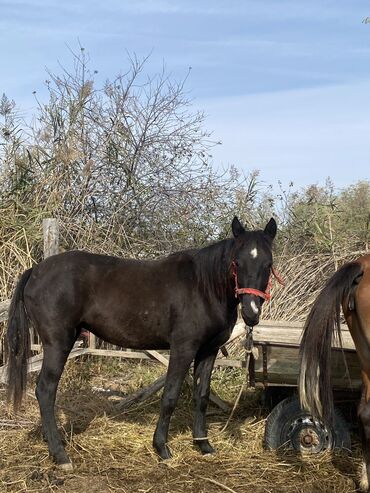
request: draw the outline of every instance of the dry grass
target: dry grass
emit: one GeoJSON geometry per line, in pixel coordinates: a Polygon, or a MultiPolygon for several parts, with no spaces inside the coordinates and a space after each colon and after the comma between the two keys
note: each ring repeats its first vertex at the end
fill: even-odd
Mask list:
{"type": "MultiPolygon", "coordinates": [[[[112,492],[239,492],[334,492],[347,493],[355,491],[354,477],[359,466],[359,452],[356,447],[352,456],[324,454],[311,458],[302,459],[293,454],[264,451],[262,444],[266,412],[259,403],[258,394],[251,391],[241,404],[230,425],[224,432],[220,432],[228,416],[211,406],[208,418],[210,439],[217,449],[217,455],[203,458],[193,447],[191,439],[192,410],[190,389],[185,388],[171,425],[169,444],[175,457],[167,464],[159,463],[151,445],[152,437],[159,410],[159,395],[121,414],[115,413],[114,400],[95,388],[109,388],[124,394],[131,392],[155,379],[162,370],[155,364],[126,362],[110,364],[98,359],[87,362],[70,362],[61,383],[57,410],[68,450],[75,467],[74,474],[65,474],[56,469],[48,457],[46,446],[41,437],[37,404],[30,391],[19,419],[23,420],[17,426],[0,428],[0,491],[5,492],[112,492]]],[[[222,397],[232,402],[238,391],[243,375],[239,370],[223,370],[214,372],[213,389],[222,391],[222,397]]],[[[1,419],[12,419],[2,402],[0,412],[1,419]]]]}
{"type": "Polygon", "coordinates": [[[300,321],[305,321],[310,308],[329,277],[334,273],[336,269],[345,263],[353,260],[369,252],[363,251],[356,251],[343,249],[340,255],[333,256],[329,254],[320,254],[312,255],[305,252],[297,255],[283,255],[275,257],[275,263],[285,282],[285,287],[280,286],[275,280],[273,283],[272,298],[270,303],[264,305],[264,309],[263,318],[275,320],[300,321]]]}

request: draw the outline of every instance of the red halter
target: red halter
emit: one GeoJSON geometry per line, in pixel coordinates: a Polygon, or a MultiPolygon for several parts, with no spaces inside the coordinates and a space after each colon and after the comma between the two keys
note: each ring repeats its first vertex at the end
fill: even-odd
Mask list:
{"type": "Polygon", "coordinates": [[[279,283],[284,286],[285,284],[283,280],[277,271],[272,266],[271,270],[268,283],[267,288],[265,292],[252,288],[239,288],[237,272],[236,265],[235,261],[232,261],[232,271],[235,281],[235,297],[238,298],[242,294],[250,294],[258,296],[268,301],[271,299],[271,291],[273,275],[279,283]]]}

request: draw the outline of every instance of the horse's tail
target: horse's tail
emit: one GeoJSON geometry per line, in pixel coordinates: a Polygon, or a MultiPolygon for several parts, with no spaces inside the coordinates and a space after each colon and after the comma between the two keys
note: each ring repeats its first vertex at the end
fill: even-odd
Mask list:
{"type": "Polygon", "coordinates": [[[7,366],[8,402],[12,402],[16,411],[19,407],[26,389],[27,379],[27,359],[29,355],[30,347],[29,320],[25,309],[24,300],[24,289],[33,269],[28,269],[21,275],[12,298],[9,310],[7,332],[8,361],[7,366]]]}
{"type": "Polygon", "coordinates": [[[341,303],[350,300],[363,272],[361,265],[355,261],[344,265],[328,280],[325,286],[316,299],[307,318],[300,347],[301,360],[300,365],[299,388],[301,406],[314,416],[319,417],[328,422],[332,421],[333,409],[333,397],[331,385],[331,349],[333,332],[337,333],[339,342],[342,346],[340,327],[340,311],[341,303]]]}

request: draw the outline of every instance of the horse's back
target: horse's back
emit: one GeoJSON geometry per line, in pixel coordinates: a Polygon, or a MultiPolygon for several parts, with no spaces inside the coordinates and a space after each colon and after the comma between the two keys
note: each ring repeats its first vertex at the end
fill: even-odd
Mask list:
{"type": "Polygon", "coordinates": [[[190,306],[195,311],[196,307],[192,301],[195,285],[191,258],[187,256],[170,256],[160,260],[143,260],[125,259],[79,251],[70,251],[47,258],[34,268],[25,290],[25,301],[27,309],[38,327],[61,323],[66,327],[83,325],[102,338],[116,344],[129,347],[157,348],[168,347],[171,328],[179,314],[178,310],[190,312],[190,306]]]}

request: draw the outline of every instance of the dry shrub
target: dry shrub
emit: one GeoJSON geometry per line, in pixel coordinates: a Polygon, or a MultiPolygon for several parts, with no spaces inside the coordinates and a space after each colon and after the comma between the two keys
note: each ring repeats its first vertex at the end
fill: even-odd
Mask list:
{"type": "Polygon", "coordinates": [[[274,320],[304,321],[312,304],[320,292],[323,288],[326,281],[335,271],[338,267],[367,253],[365,250],[361,251],[355,251],[343,248],[340,253],[335,255],[335,257],[331,254],[313,254],[305,252],[299,254],[279,255],[275,256],[275,264],[285,283],[284,287],[280,286],[276,280],[273,280],[272,298],[270,303],[264,306],[263,318],[274,320]]]}

